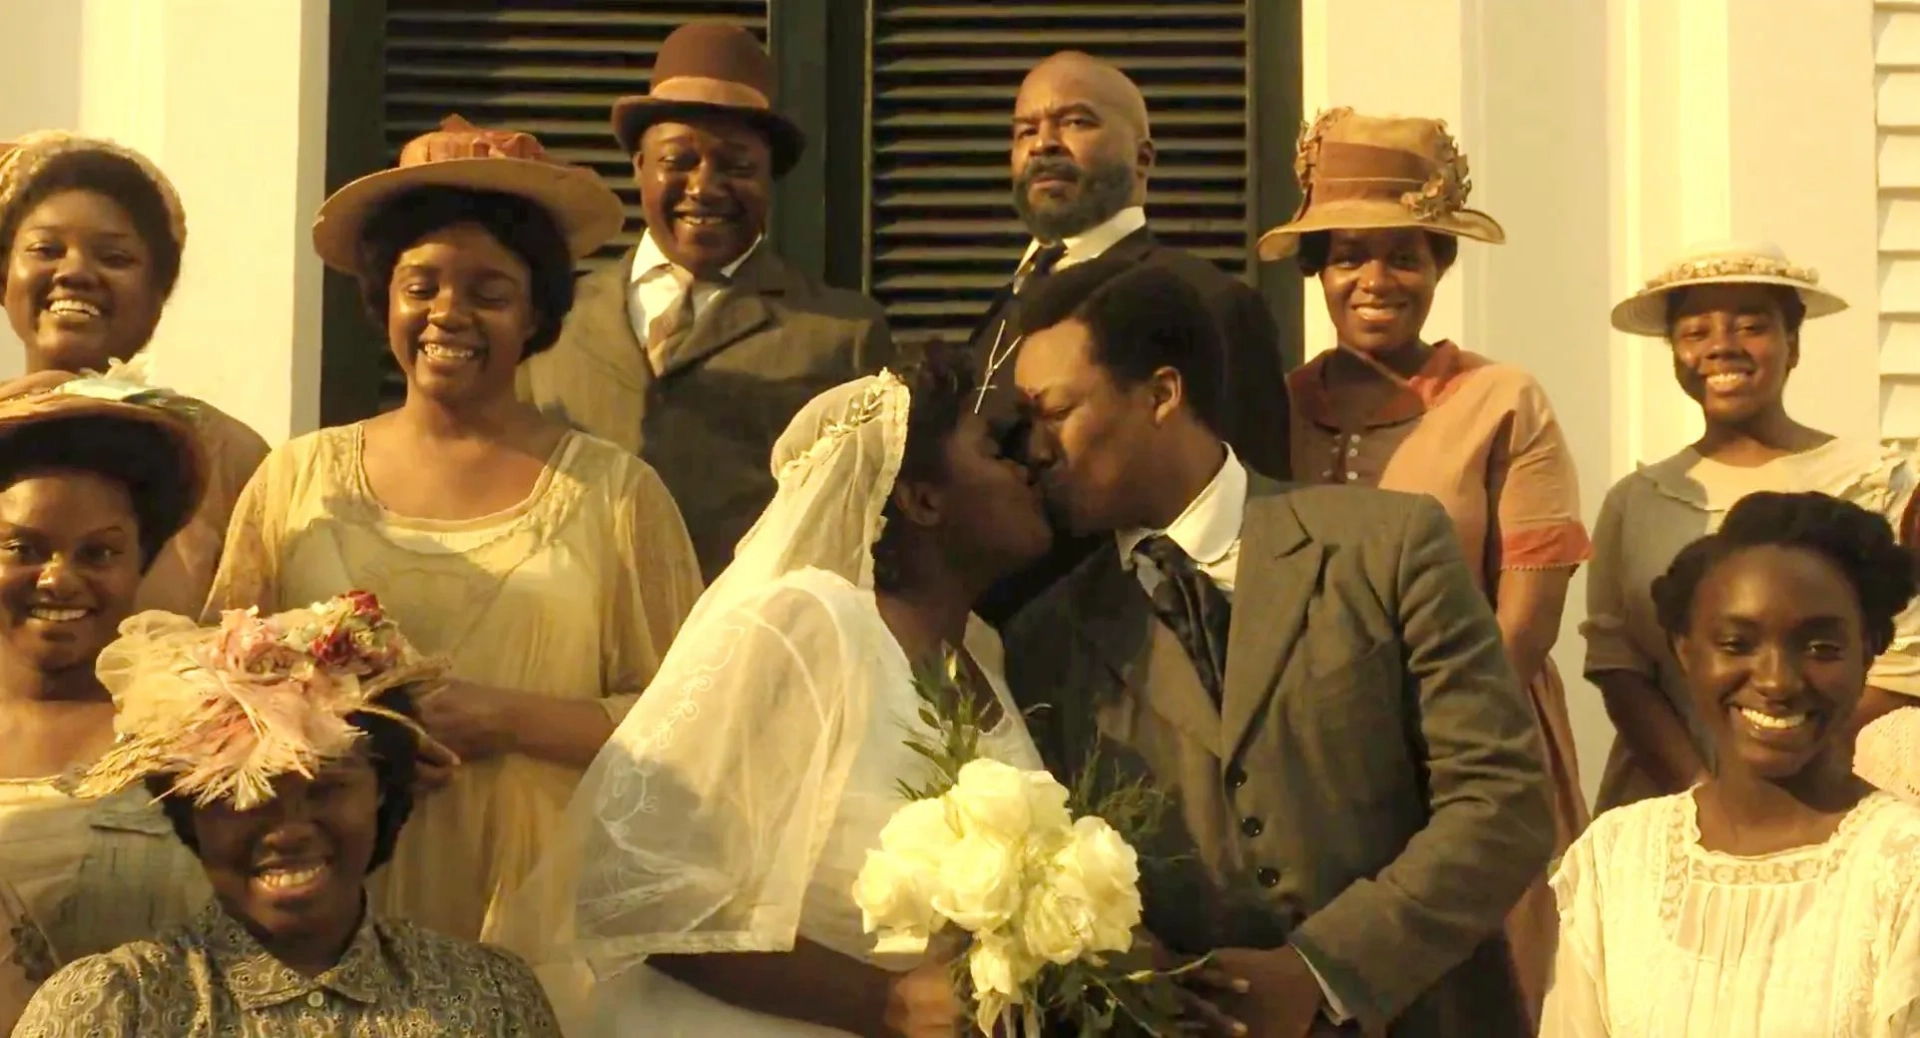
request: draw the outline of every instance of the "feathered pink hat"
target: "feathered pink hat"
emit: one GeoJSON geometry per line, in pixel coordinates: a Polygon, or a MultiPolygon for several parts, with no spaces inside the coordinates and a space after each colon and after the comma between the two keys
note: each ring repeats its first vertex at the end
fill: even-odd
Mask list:
{"type": "Polygon", "coordinates": [[[81,797],[106,797],[160,774],[172,777],[169,795],[191,797],[201,806],[226,800],[242,811],[273,799],[272,779],[294,772],[311,778],[324,762],[349,754],[362,734],[348,719],[355,714],[377,714],[395,719],[428,738],[413,720],[380,705],[380,697],[401,686],[434,680],[444,673],[444,662],[416,653],[370,592],[354,591],[313,606],[261,618],[255,610],[226,611],[217,627],[201,627],[185,617],[158,611],[143,612],[123,622],[118,639],[102,650],[95,668],[115,703],[116,744],[80,778],[72,792],[81,797]]]}

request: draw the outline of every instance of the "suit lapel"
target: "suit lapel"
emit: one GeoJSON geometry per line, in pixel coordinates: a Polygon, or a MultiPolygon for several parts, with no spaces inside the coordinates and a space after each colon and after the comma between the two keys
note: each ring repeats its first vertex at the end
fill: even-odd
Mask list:
{"type": "Polygon", "coordinates": [[[652,378],[642,344],[635,338],[627,307],[628,274],[633,262],[634,250],[629,250],[618,263],[603,267],[588,274],[576,283],[576,298],[567,329],[569,339],[603,365],[623,388],[643,394],[652,378]]]}
{"type": "Polygon", "coordinates": [[[1151,603],[1134,573],[1122,566],[1115,551],[1110,550],[1085,564],[1096,568],[1081,581],[1074,612],[1079,621],[1077,628],[1122,688],[1140,695],[1154,712],[1213,753],[1221,756],[1221,718],[1174,634],[1153,615],[1151,603]]]}
{"type": "Polygon", "coordinates": [[[1323,550],[1307,536],[1281,485],[1254,476],[1243,525],[1240,559],[1233,598],[1235,606],[1229,634],[1223,709],[1223,739],[1227,754],[1236,751],[1254,722],[1277,689],[1293,648],[1306,624],[1309,607],[1318,590],[1323,550]]]}
{"type": "Polygon", "coordinates": [[[686,339],[668,362],[663,377],[687,368],[772,323],[773,314],[764,297],[783,295],[786,287],[785,270],[764,241],[737,270],[730,284],[720,292],[697,318],[686,339]]]}

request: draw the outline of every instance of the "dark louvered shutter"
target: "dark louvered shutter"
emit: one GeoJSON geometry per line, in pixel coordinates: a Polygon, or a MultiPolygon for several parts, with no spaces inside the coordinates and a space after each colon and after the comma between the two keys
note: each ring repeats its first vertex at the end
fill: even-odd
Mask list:
{"type": "MultiPolygon", "coordinates": [[[[750,26],[765,41],[768,0],[514,0],[510,5],[480,0],[387,0],[384,127],[391,163],[406,141],[437,126],[446,115],[458,113],[480,126],[518,129],[535,134],[555,158],[595,168],[622,197],[629,212],[626,232],[582,265],[588,269],[617,258],[636,242],[642,226],[629,161],[612,137],[608,114],[619,96],[646,92],[657,46],[679,25],[699,19],[724,19],[750,26]]],[[[405,389],[397,368],[388,361],[383,384],[382,408],[396,405],[405,389]]]]}
{"type": "Polygon", "coordinates": [[[1245,275],[1249,241],[1247,0],[1030,0],[994,4],[951,0],[871,0],[871,173],[867,269],[869,291],[887,308],[895,337],[963,338],[1013,271],[1029,238],[1011,208],[1009,156],[1012,106],[1021,79],[1040,59],[1060,50],[1079,49],[1114,62],[1140,84],[1149,105],[1158,164],[1148,192],[1152,226],[1159,239],[1202,255],[1237,275],[1245,275]]]}

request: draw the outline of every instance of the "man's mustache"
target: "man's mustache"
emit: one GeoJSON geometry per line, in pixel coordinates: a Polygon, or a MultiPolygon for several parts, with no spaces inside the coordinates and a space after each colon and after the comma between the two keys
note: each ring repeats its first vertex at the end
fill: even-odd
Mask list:
{"type": "Polygon", "coordinates": [[[1084,179],[1084,172],[1080,166],[1070,159],[1058,158],[1041,158],[1031,160],[1021,172],[1020,183],[1023,187],[1031,184],[1034,180],[1044,176],[1077,181],[1084,179]]]}

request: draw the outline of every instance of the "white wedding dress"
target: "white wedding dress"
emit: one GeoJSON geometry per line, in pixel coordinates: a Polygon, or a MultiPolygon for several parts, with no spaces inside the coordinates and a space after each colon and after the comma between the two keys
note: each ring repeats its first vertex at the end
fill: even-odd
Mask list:
{"type": "MultiPolygon", "coordinates": [[[[800,812],[816,811],[826,836],[800,902],[797,936],[845,955],[894,969],[912,968],[916,961],[882,961],[872,954],[873,938],[862,933],[862,914],[850,895],[868,850],[879,846],[879,832],[903,801],[897,787],[903,780],[919,786],[928,778],[929,762],[905,747],[908,733],[934,734],[917,716],[921,705],[908,661],[875,610],[873,596],[832,575],[814,569],[786,577],[774,596],[810,595],[849,628],[860,628],[856,643],[878,679],[871,684],[876,695],[864,723],[841,736],[853,743],[850,769],[836,802],[797,805],[800,812]]],[[[597,989],[580,1038],[728,1036],[732,1038],[791,1038],[844,1035],[848,1032],[761,1015],[723,1003],[643,965],[626,971],[597,989]]],[[[1002,707],[1002,720],[981,739],[980,754],[1022,768],[1042,768],[1039,755],[999,676],[988,672],[1002,707]]],[[[979,661],[997,644],[991,631],[975,618],[966,647],[979,661]]]]}
{"type": "MultiPolygon", "coordinates": [[[[541,864],[482,937],[527,957],[543,980],[569,1038],[712,1036],[746,1038],[841,1035],[838,1031],[748,1012],[679,983],[644,964],[648,956],[791,951],[797,938],[896,971],[919,963],[877,959],[851,894],[858,872],[902,798],[899,783],[924,784],[932,765],[905,746],[912,732],[930,735],[910,663],[878,611],[873,590],[873,553],[905,445],[909,404],[907,386],[884,372],[823,393],[795,418],[775,449],[776,497],[736,550],[735,560],[697,604],[650,685],[587,771],[541,864]]],[[[981,740],[981,754],[1021,768],[1041,768],[1039,755],[1000,677],[998,640],[975,618],[965,645],[1000,699],[1002,719],[981,740]]]]}

